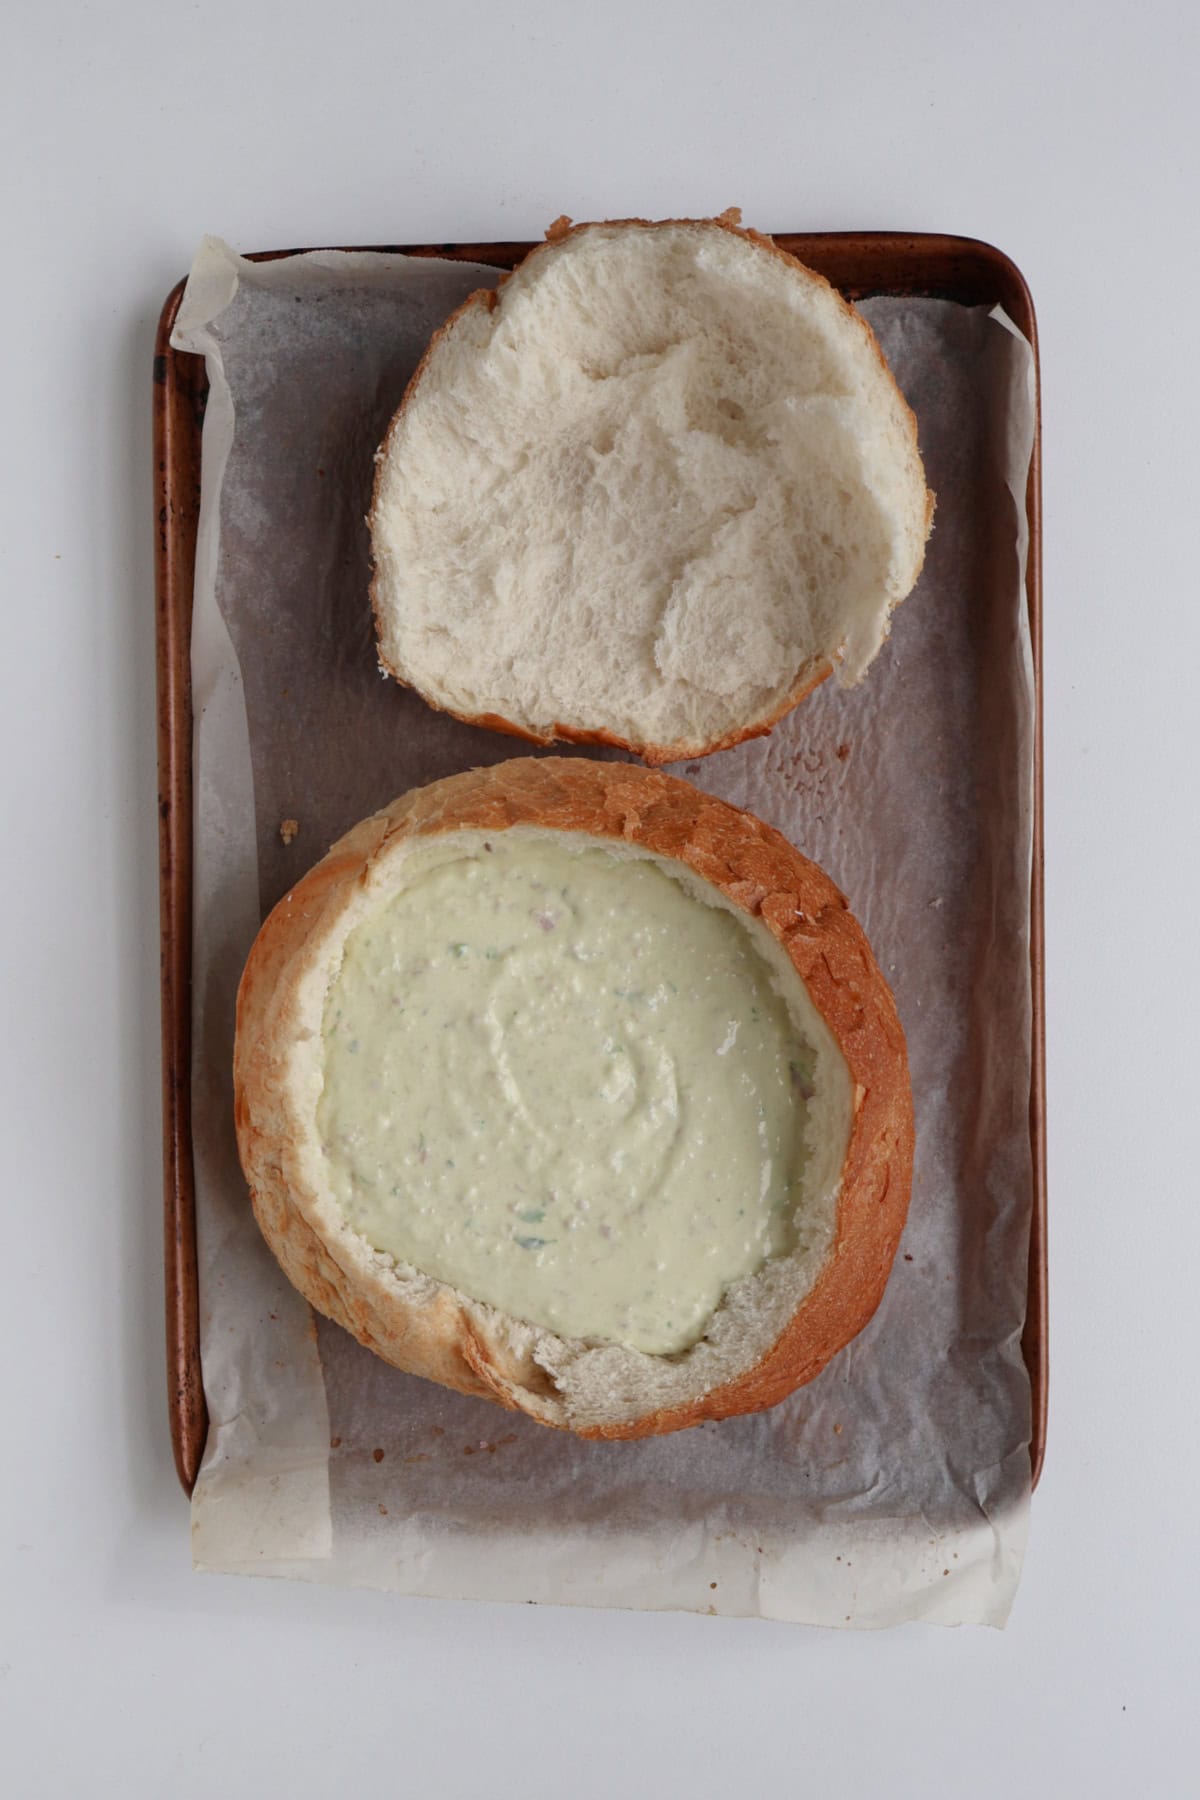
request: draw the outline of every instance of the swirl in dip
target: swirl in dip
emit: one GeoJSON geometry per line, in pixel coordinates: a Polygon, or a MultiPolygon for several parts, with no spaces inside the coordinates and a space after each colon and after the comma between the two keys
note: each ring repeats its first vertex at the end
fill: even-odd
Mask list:
{"type": "Polygon", "coordinates": [[[323,1087],[316,1114],[332,1193],[350,1225],[374,1247],[481,1300],[568,1338],[617,1343],[659,1356],[684,1351],[702,1336],[727,1287],[795,1248],[806,1156],[805,1129],[815,1058],[745,920],[728,906],[708,903],[656,857],[611,851],[583,836],[516,831],[460,835],[352,929],[325,1002],[323,1087]]]}

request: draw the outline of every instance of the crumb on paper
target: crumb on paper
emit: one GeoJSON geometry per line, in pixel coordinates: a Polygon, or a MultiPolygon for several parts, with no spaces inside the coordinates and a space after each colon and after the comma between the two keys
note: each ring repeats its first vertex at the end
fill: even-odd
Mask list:
{"type": "Polygon", "coordinates": [[[289,846],[298,835],[300,827],[297,819],[288,817],[282,820],[279,826],[279,835],[284,847],[289,846]]]}

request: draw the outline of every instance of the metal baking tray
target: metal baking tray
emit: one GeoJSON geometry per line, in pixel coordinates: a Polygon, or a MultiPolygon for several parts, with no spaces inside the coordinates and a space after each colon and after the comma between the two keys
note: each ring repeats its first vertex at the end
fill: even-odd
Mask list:
{"type": "MultiPolygon", "coordinates": [[[[158,325],[153,370],[159,849],[160,894],[166,1365],[170,1427],[178,1478],[190,1495],[203,1454],[208,1424],[201,1369],[191,1109],[191,1007],[193,822],[190,642],[194,568],[200,497],[201,437],[208,387],[203,358],[171,349],[170,337],[185,286],[181,281],[167,298],[158,325]]],[[[1031,1466],[1036,1486],[1045,1456],[1048,1399],[1044,955],[1040,381],[1034,308],[1026,283],[1013,262],[993,246],[944,234],[852,233],[776,234],[776,243],[825,276],[851,301],[874,296],[932,296],[970,305],[999,304],[1032,344],[1038,387],[1035,433],[1026,494],[1029,543],[1026,586],[1035,682],[1034,813],[1030,949],[1032,988],[1032,1075],[1029,1116],[1034,1182],[1026,1319],[1022,1345],[1032,1387],[1031,1466]]],[[[374,247],[396,254],[442,257],[512,268],[533,245],[506,243],[374,247]]],[[[263,252],[251,260],[272,260],[298,251],[263,252]]]]}

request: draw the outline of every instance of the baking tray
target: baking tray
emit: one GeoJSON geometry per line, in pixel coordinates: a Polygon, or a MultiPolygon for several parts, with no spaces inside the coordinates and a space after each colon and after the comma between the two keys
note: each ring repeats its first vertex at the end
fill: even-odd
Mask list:
{"type": "MultiPolygon", "coordinates": [[[[203,358],[171,349],[170,338],[185,285],[182,280],[167,298],[158,324],[153,370],[156,608],[166,1343],[169,1418],[175,1462],[181,1484],[190,1495],[200,1466],[208,1424],[201,1371],[190,1091],[193,825],[190,642],[194,567],[200,498],[201,436],[208,389],[203,358]]],[[[1026,495],[1029,542],[1026,587],[1035,683],[1033,866],[1031,887],[1032,1071],[1029,1118],[1034,1182],[1026,1321],[1021,1342],[1032,1388],[1031,1468],[1035,1487],[1044,1463],[1048,1402],[1044,950],[1040,376],[1035,313],[1029,290],[1017,267],[1000,250],[975,240],[942,234],[854,233],[776,234],[776,243],[830,280],[848,298],[930,296],[970,305],[1001,305],[1033,347],[1037,387],[1034,438],[1026,495]]],[[[449,258],[511,269],[533,246],[527,242],[373,247],[390,253],[449,258]]],[[[250,259],[267,262],[299,251],[260,252],[250,259]]]]}

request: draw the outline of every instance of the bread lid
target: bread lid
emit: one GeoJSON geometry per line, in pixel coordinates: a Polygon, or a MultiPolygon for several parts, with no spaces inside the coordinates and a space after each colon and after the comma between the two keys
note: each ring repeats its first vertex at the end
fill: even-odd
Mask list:
{"type": "Polygon", "coordinates": [[[370,523],[378,652],[383,668],[449,713],[535,740],[619,743],[653,763],[703,755],[765,731],[835,668],[842,683],[857,682],[884,640],[891,611],[917,581],[932,514],[914,424],[868,325],[823,278],[727,215],[717,220],[558,225],[499,288],[473,294],[434,337],[380,448],[370,523]]]}
{"type": "MultiPolygon", "coordinates": [[[[892,998],[843,897],[825,875],[762,822],[675,779],[635,765],[523,758],[416,789],[350,832],[274,909],[255,942],[239,990],[235,1075],[237,1138],[258,1222],[287,1275],[312,1304],[394,1365],[590,1437],[636,1437],[767,1407],[810,1378],[869,1320],[883,1292],[907,1208],[914,1139],[904,1040],[892,998]],[[523,1317],[399,1256],[353,1222],[327,1116],[338,1053],[335,1014],[356,946],[414,896],[428,871],[465,869],[474,894],[487,893],[489,856],[498,847],[508,855],[506,882],[524,847],[598,860],[606,872],[634,869],[647,892],[664,882],[709,928],[719,913],[812,1051],[796,1128],[806,1133],[803,1166],[778,1251],[729,1281],[681,1349],[656,1354],[613,1334],[570,1335],[550,1324],[540,1297],[523,1317]]],[[[581,1131],[577,1102],[587,1078],[570,1075],[544,1102],[560,1108],[563,1132],[581,1131]]],[[[477,1151],[479,1189],[521,1210],[524,1202],[487,1186],[502,1161],[471,1140],[469,1119],[461,1124],[463,1148],[477,1151]]],[[[410,965],[388,952],[392,1000],[399,1008],[416,988],[410,965]]],[[[416,1078],[387,1083],[378,1106],[402,1114],[421,1086],[416,1078]]],[[[565,1026],[544,1007],[570,1004],[569,985],[553,984],[541,1000],[548,1041],[565,1026]]],[[[589,1028],[590,989],[578,985],[571,1030],[589,1028]]],[[[625,1231],[654,1214],[652,1181],[648,1208],[615,1208],[625,1231]]],[[[684,1090],[670,1130],[696,1130],[684,1090]]],[[[438,900],[437,930],[453,933],[455,906],[438,900]]],[[[583,922],[571,951],[585,961],[595,947],[583,922]]],[[[661,930],[651,943],[651,977],[664,974],[661,930]]],[[[632,942],[640,923],[633,917],[604,942],[632,942]]],[[[382,1016],[374,1022],[385,1046],[395,1028],[382,1016]]],[[[399,1208],[410,1194],[398,1167],[399,1208]]]]}

